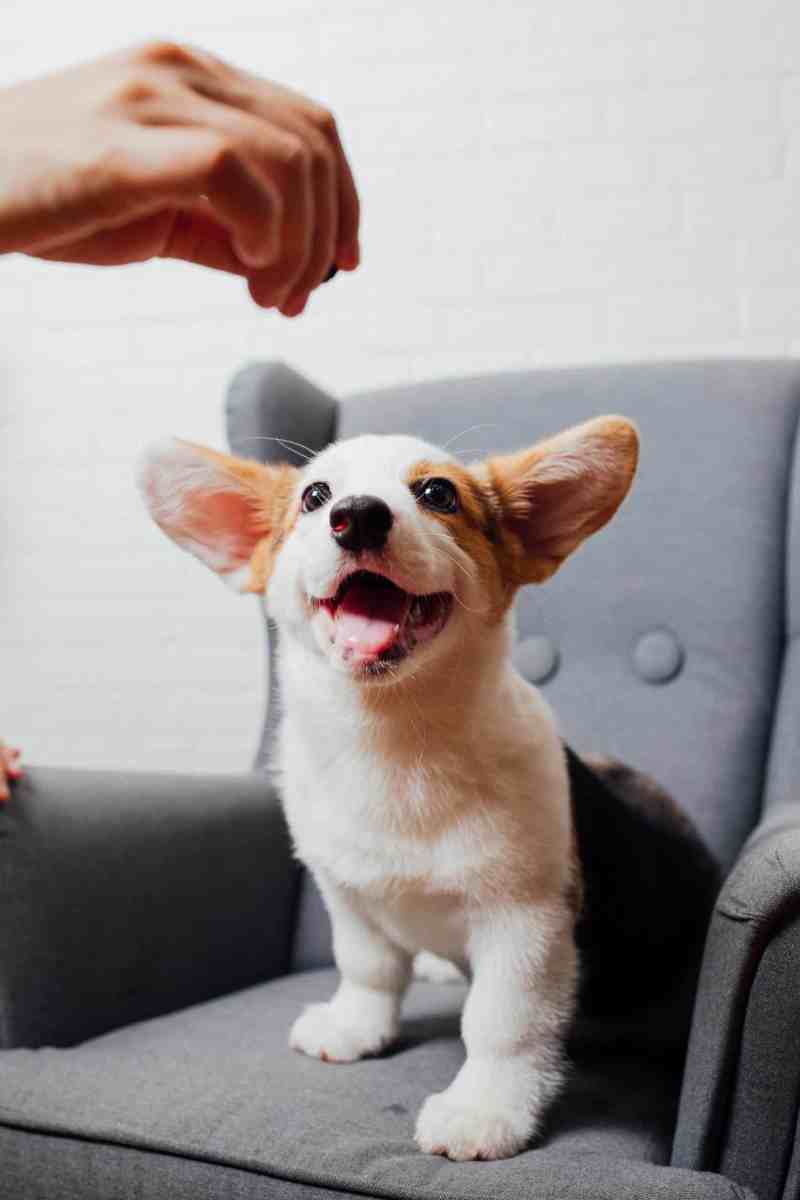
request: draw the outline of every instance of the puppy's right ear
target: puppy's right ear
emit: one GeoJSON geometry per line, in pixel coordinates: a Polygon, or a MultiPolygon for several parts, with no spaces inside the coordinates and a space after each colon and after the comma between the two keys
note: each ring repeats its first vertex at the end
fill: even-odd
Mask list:
{"type": "Polygon", "coordinates": [[[221,453],[178,439],[169,439],[150,448],[144,456],[139,473],[139,487],[152,518],[171,539],[205,563],[240,592],[264,592],[276,554],[297,512],[295,494],[298,470],[290,465],[265,465],[221,453]]]}

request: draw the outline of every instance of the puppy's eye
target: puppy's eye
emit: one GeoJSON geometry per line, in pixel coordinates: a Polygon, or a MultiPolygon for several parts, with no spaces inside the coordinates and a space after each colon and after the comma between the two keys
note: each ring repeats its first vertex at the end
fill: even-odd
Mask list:
{"type": "Polygon", "coordinates": [[[445,513],[452,513],[458,510],[458,496],[455,486],[445,478],[434,477],[417,481],[412,487],[413,494],[420,503],[434,511],[445,513]]]}
{"type": "Polygon", "coordinates": [[[303,490],[301,504],[303,513],[309,513],[321,507],[331,499],[331,490],[329,486],[326,482],[318,481],[312,483],[303,490]]]}

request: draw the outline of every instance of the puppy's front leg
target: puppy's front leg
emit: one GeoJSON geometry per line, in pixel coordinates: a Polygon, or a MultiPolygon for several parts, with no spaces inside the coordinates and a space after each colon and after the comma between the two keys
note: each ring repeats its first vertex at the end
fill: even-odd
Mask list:
{"type": "Polygon", "coordinates": [[[519,1152],[538,1130],[544,1110],[560,1089],[562,1078],[562,1041],[573,1012],[576,982],[576,955],[572,933],[573,915],[559,904],[509,908],[481,914],[471,925],[468,945],[474,980],[463,1011],[462,1034],[468,1057],[452,1084],[445,1091],[429,1096],[419,1114],[416,1131],[417,1143],[424,1152],[442,1154],[456,1160],[504,1158],[519,1152]]]}
{"type": "Polygon", "coordinates": [[[349,1062],[380,1051],[397,1036],[401,1001],[411,975],[411,956],[389,941],[361,910],[355,896],[317,872],[316,877],[332,920],[334,957],[341,976],[340,985],[330,1002],[309,1005],[294,1023],[288,1041],[292,1048],[326,1061],[349,1062]]]}

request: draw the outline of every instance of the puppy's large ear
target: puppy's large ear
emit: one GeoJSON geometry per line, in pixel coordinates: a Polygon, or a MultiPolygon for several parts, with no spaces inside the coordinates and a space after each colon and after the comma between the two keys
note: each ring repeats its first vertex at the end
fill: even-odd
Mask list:
{"type": "Polygon", "coordinates": [[[169,439],[150,448],[143,458],[139,474],[139,486],[152,518],[171,539],[201,560],[240,592],[264,592],[273,561],[290,523],[297,470],[289,465],[265,466],[247,459],[238,458],[178,439],[169,439]]]}
{"type": "Polygon", "coordinates": [[[604,526],[612,517],[630,489],[638,461],[638,435],[635,425],[619,416],[606,416],[585,422],[519,453],[490,459],[483,466],[484,477],[499,505],[501,523],[511,537],[517,583],[540,582],[550,577],[583,540],[604,526]]]}

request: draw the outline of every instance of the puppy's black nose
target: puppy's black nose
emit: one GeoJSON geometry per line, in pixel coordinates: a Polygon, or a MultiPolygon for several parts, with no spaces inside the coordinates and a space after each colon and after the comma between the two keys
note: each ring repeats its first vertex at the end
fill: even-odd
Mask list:
{"type": "Polygon", "coordinates": [[[393,515],[388,505],[378,497],[369,495],[345,497],[330,508],[330,524],[333,537],[342,548],[356,553],[363,550],[379,550],[385,545],[389,531],[393,522],[393,515]]]}

